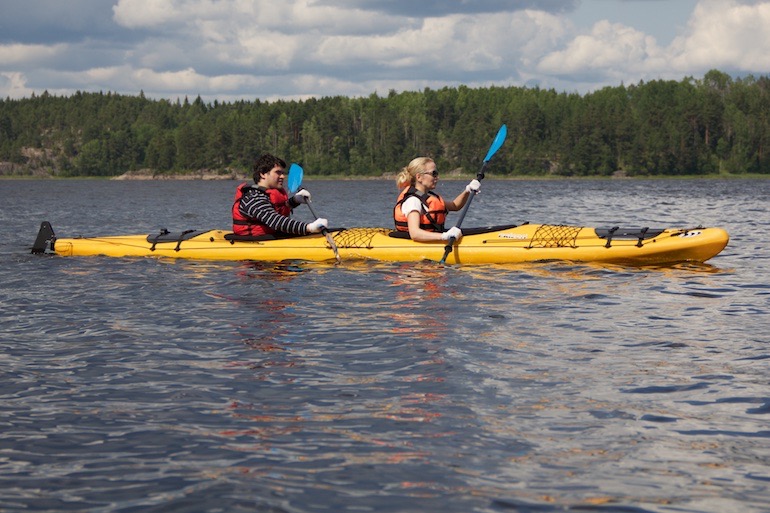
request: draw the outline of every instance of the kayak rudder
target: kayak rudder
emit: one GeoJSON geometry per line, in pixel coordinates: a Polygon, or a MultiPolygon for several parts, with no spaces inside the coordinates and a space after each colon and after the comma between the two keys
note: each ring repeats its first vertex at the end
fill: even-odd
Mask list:
{"type": "Polygon", "coordinates": [[[55,234],[49,221],[42,221],[38,234],[31,250],[31,254],[55,254],[54,245],[56,239],[55,234]]]}

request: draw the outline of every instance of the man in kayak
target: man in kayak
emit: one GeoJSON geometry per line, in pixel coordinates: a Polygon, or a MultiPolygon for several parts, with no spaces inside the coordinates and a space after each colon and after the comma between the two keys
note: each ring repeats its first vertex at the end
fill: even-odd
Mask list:
{"type": "Polygon", "coordinates": [[[292,209],[309,201],[311,197],[310,191],[303,189],[290,198],[283,186],[286,174],[286,162],[270,154],[264,154],[255,162],[253,176],[254,184],[242,183],[237,188],[232,209],[233,231],[236,235],[275,235],[279,236],[294,235],[303,235],[319,232],[329,224],[326,219],[320,218],[311,223],[307,223],[289,218],[292,209]]]}
{"type": "Polygon", "coordinates": [[[438,182],[438,172],[435,162],[427,157],[417,157],[401,170],[396,180],[400,193],[394,209],[395,230],[408,232],[411,239],[419,242],[444,241],[454,238],[458,241],[462,236],[461,230],[455,226],[447,230],[444,226],[447,212],[460,210],[466,203],[471,193],[478,193],[481,183],[474,178],[454,200],[447,202],[439,195],[433,191],[438,182]]]}

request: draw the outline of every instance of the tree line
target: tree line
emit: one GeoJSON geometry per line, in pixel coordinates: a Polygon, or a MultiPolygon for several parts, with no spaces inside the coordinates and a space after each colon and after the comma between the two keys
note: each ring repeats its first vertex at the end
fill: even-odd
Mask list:
{"type": "Polygon", "coordinates": [[[512,87],[469,88],[464,86],[354,98],[338,96],[294,101],[248,101],[204,103],[199,96],[193,100],[151,100],[143,96],[79,92],[65,98],[45,93],[28,98],[0,100],[0,174],[28,174],[41,171],[56,176],[113,176],[134,170],[150,170],[155,174],[197,171],[250,174],[251,165],[260,154],[268,152],[301,164],[313,175],[376,176],[394,173],[416,156],[432,156],[441,170],[477,171],[500,124],[508,124],[508,139],[488,168],[497,175],[564,176],[635,176],[770,173],[770,77],[733,77],[714,69],[701,79],[657,80],[605,88],[583,95],[536,88],[512,87]]]}

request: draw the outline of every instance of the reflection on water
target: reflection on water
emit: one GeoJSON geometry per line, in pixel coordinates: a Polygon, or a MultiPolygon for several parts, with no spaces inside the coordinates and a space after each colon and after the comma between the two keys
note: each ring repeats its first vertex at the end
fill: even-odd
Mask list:
{"type": "MultiPolygon", "coordinates": [[[[0,443],[4,511],[401,511],[494,512],[510,511],[763,512],[768,500],[768,316],[770,312],[769,251],[756,234],[769,225],[766,182],[487,182],[466,222],[486,225],[494,212],[507,211],[514,221],[600,223],[623,214],[635,224],[717,224],[727,228],[733,239],[723,254],[706,264],[637,268],[557,262],[469,267],[369,262],[252,264],[140,259],[34,257],[26,253],[43,215],[67,232],[105,230],[101,198],[136,197],[147,219],[137,220],[136,203],[108,214],[116,232],[155,231],[159,223],[175,228],[224,226],[228,212],[199,207],[213,198],[227,205],[232,184],[185,184],[184,221],[198,226],[174,226],[168,184],[99,183],[87,206],[77,205],[78,191],[93,185],[73,181],[47,192],[51,212],[27,212],[36,203],[23,186],[4,197],[1,229],[0,359],[3,426],[0,443]]],[[[394,193],[391,183],[311,183],[316,209],[345,225],[378,225],[376,195],[366,212],[334,211],[335,198],[394,193]]]]}

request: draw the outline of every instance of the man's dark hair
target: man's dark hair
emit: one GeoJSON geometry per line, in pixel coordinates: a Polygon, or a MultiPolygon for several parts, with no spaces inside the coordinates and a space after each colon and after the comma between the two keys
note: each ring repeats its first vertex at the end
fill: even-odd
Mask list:
{"type": "Polygon", "coordinates": [[[285,169],[287,166],[285,161],[270,154],[264,154],[258,158],[253,167],[253,179],[255,183],[259,181],[261,175],[269,173],[274,167],[279,166],[285,169]]]}

